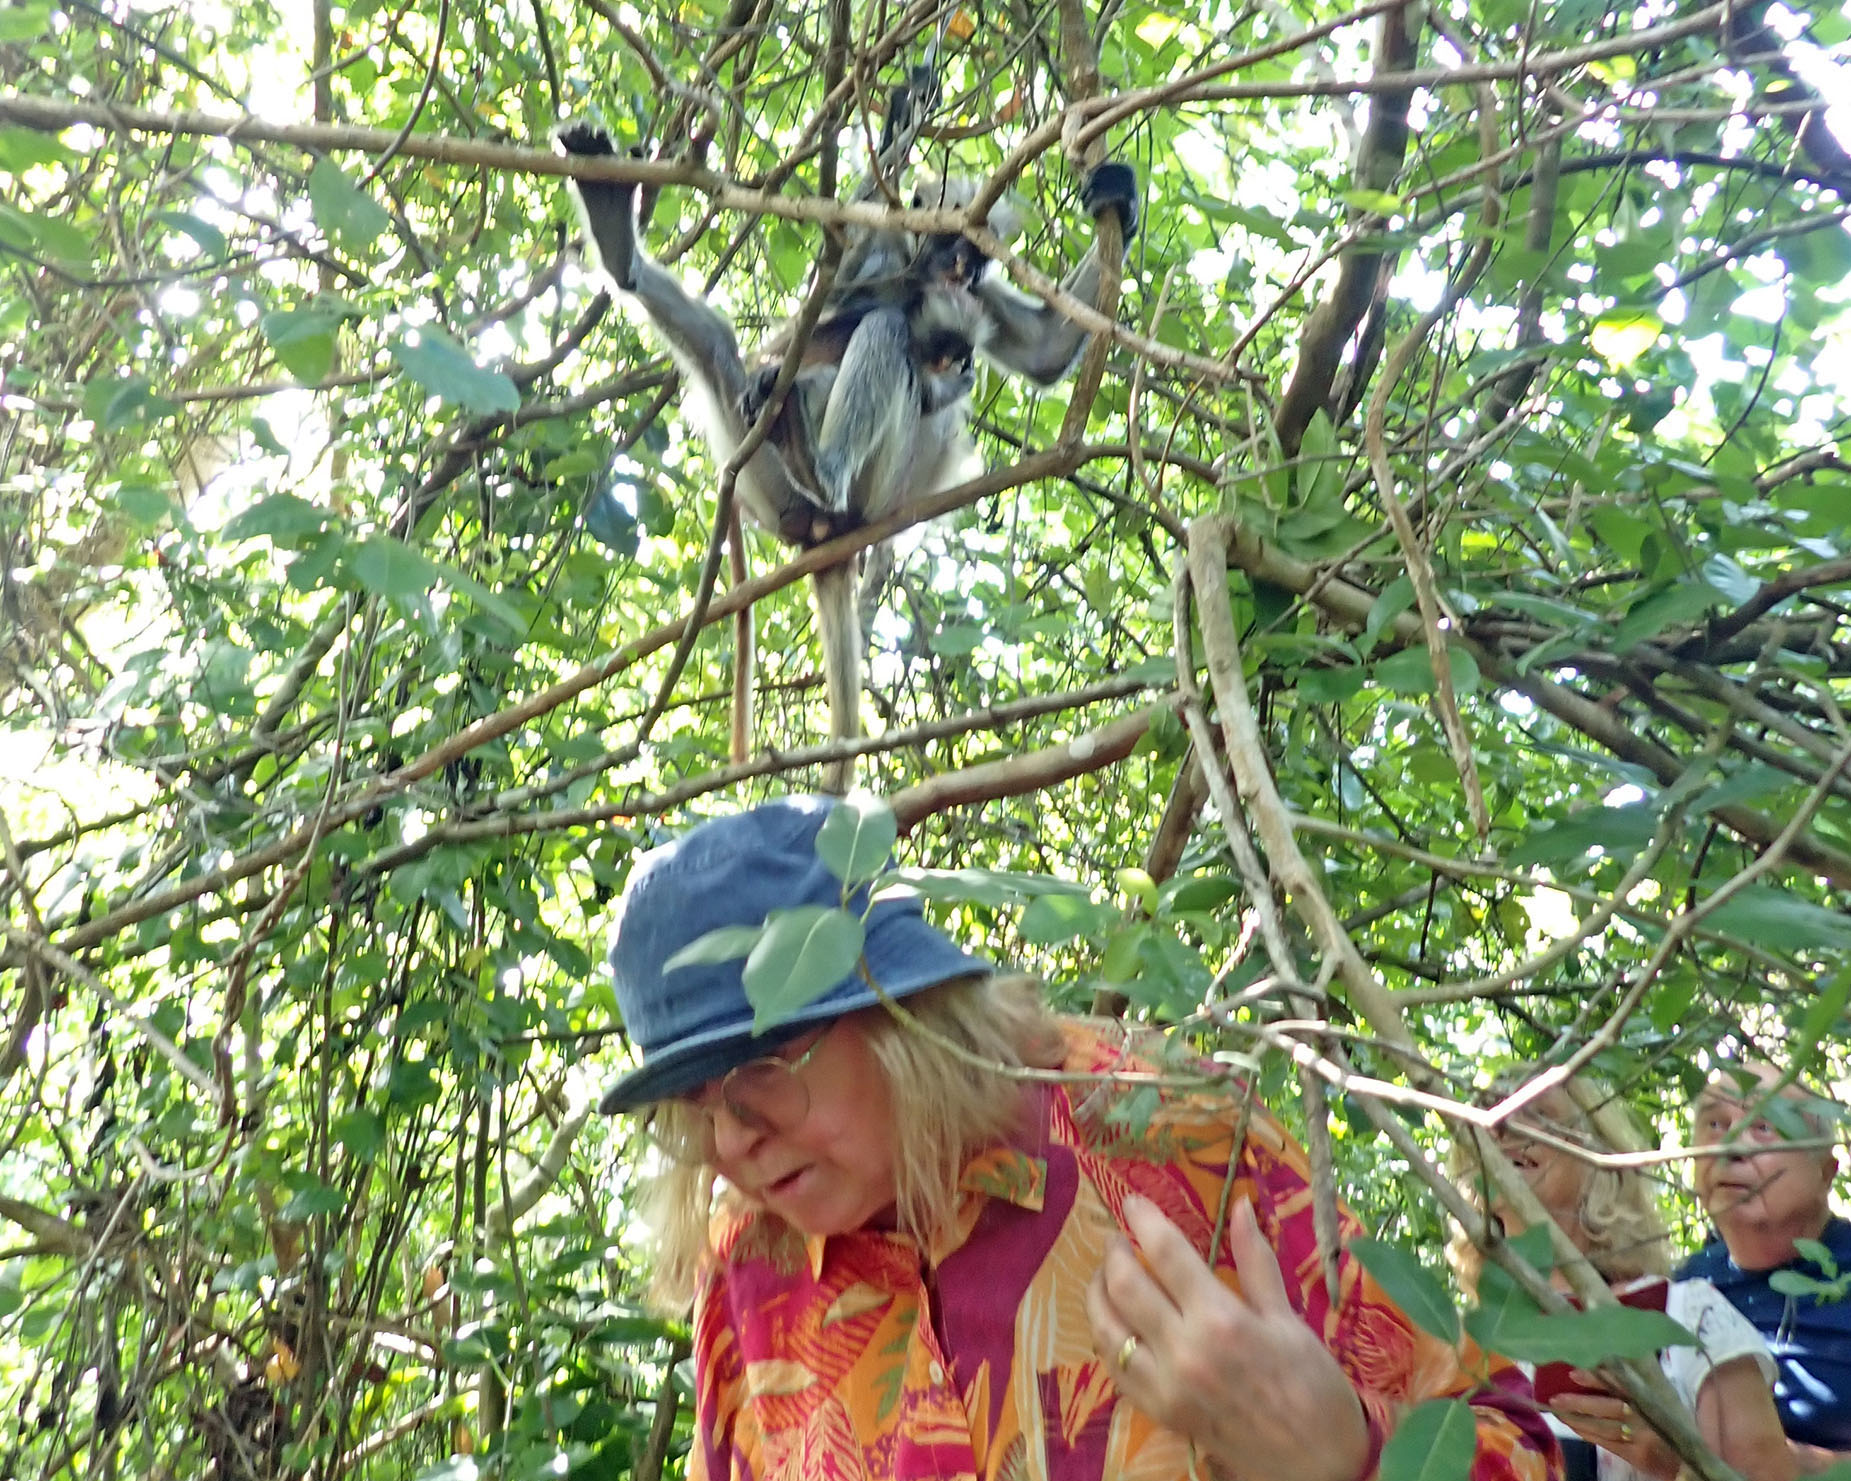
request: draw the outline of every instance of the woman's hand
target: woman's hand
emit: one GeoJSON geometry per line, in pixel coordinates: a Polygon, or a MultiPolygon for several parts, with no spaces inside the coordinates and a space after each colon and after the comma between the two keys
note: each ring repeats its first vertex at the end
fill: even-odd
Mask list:
{"type": "MultiPolygon", "coordinates": [[[[1680,1458],[1625,1398],[1604,1390],[1599,1395],[1570,1391],[1559,1394],[1549,1405],[1550,1410],[1583,1439],[1623,1459],[1646,1475],[1673,1481],[1681,1467],[1680,1458]]],[[[1598,1376],[1576,1369],[1573,1376],[1577,1384],[1589,1387],[1603,1387],[1598,1376]]]]}
{"type": "Polygon", "coordinates": [[[1341,1367],[1290,1304],[1277,1259],[1244,1199],[1233,1211],[1230,1238],[1242,1292],[1225,1288],[1181,1232],[1149,1201],[1131,1196],[1123,1210],[1135,1242],[1116,1240],[1088,1288],[1088,1309],[1096,1345],[1123,1395],[1151,1418],[1191,1440],[1220,1473],[1249,1481],[1356,1481],[1368,1459],[1369,1435],[1360,1401],[1341,1367]]]}

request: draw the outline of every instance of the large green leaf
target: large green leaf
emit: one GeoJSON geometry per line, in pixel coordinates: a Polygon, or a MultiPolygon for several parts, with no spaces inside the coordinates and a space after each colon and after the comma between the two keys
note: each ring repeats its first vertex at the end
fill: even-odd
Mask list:
{"type": "Polygon", "coordinates": [[[879,798],[863,793],[844,798],[832,809],[817,832],[816,848],[819,855],[836,877],[851,887],[872,880],[886,867],[898,833],[897,821],[891,808],[879,798]]]}
{"type": "Polygon", "coordinates": [[[352,181],[332,158],[324,156],[317,160],[309,175],[308,189],[317,224],[344,247],[357,250],[368,246],[391,222],[388,212],[352,181]]]}
{"type": "Polygon", "coordinates": [[[1471,1472],[1477,1444],[1477,1419],[1470,1406],[1458,1398],[1425,1401],[1404,1414],[1384,1446],[1377,1475],[1380,1481],[1466,1481],[1471,1472]]]}
{"type": "Polygon", "coordinates": [[[1347,1248],[1405,1314],[1421,1328],[1451,1345],[1457,1343],[1460,1333],[1460,1319],[1453,1297],[1433,1274],[1424,1268],[1412,1254],[1398,1246],[1374,1239],[1362,1238],[1349,1241],[1347,1248]]]}
{"type": "Polygon", "coordinates": [[[1822,948],[1851,949],[1851,916],[1800,899],[1781,887],[1756,884],[1739,890],[1706,917],[1705,925],[1756,944],[1778,949],[1799,950],[1822,948]]]}
{"type": "Polygon", "coordinates": [[[1497,1330],[1498,1348],[1505,1356],[1534,1363],[1561,1361],[1588,1369],[1610,1359],[1648,1359],[1665,1347],[1696,1345],[1696,1337],[1663,1312],[1613,1305],[1589,1310],[1527,1316],[1513,1313],[1500,1320],[1497,1330]]]}
{"type": "Polygon", "coordinates": [[[774,913],[748,956],[743,973],[745,992],[754,1010],[754,1033],[763,1033],[787,1019],[838,984],[854,970],[860,958],[865,936],[859,917],[835,907],[805,906],[774,913]]]}
{"type": "Polygon", "coordinates": [[[520,405],[519,392],[508,375],[479,367],[461,345],[437,328],[427,324],[395,338],[389,346],[394,360],[425,390],[474,414],[488,414],[515,411],[520,405]]]}

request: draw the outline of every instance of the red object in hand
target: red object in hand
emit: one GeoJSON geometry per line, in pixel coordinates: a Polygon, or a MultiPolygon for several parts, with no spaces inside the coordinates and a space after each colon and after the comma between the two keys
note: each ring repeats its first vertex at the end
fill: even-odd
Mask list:
{"type": "MultiPolygon", "coordinates": [[[[1538,1366],[1533,1379],[1533,1393],[1538,1404],[1547,1405],[1563,1394],[1584,1394],[1594,1396],[1606,1396],[1610,1391],[1597,1386],[1590,1386],[1574,1378],[1575,1365],[1565,1362],[1552,1362],[1538,1366]]],[[[1668,1302],[1669,1282],[1661,1277],[1654,1277],[1615,1293],[1616,1300],[1629,1307],[1666,1311],[1668,1302]]],[[[1574,1297],[1567,1297],[1571,1304],[1578,1307],[1580,1303],[1574,1297]]]]}

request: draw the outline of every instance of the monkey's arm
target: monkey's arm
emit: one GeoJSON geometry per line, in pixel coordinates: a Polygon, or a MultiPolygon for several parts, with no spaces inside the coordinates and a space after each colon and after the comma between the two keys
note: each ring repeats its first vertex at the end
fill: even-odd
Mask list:
{"type": "MultiPolygon", "coordinates": [[[[987,331],[982,346],[984,356],[1002,368],[1044,386],[1054,385],[1071,373],[1089,339],[1089,332],[1047,302],[1021,292],[992,270],[978,279],[974,290],[985,310],[987,331]]],[[[1134,239],[1138,223],[1137,181],[1131,166],[1107,161],[1090,173],[1081,197],[1090,213],[1110,208],[1118,214],[1126,246],[1134,239]]],[[[1101,270],[1096,249],[1091,249],[1061,285],[1066,292],[1088,303],[1096,300],[1101,270]]]]}
{"type": "MultiPolygon", "coordinates": [[[[574,180],[570,184],[600,264],[615,289],[641,306],[664,341],[692,391],[694,415],[717,461],[730,460],[756,416],[741,409],[750,382],[730,322],[706,301],[695,297],[642,249],[637,232],[638,186],[624,183],[574,180]]],[[[775,431],[740,470],[737,485],[740,502],[755,522],[796,543],[807,540],[819,503],[796,479],[779,446],[775,431]]],[[[593,124],[578,123],[561,130],[558,140],[566,154],[610,157],[615,151],[608,136],[593,124]]]]}

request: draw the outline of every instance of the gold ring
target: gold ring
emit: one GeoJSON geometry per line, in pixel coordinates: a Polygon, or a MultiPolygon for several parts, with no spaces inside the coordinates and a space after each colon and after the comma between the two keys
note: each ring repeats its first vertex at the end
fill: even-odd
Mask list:
{"type": "Polygon", "coordinates": [[[1117,1352],[1116,1361],[1121,1372],[1127,1369],[1139,1345],[1139,1339],[1135,1333],[1127,1335],[1117,1352]]]}
{"type": "Polygon", "coordinates": [[[1622,1422],[1619,1428],[1619,1437],[1621,1444],[1630,1443],[1633,1437],[1632,1427],[1628,1423],[1622,1422]]]}

